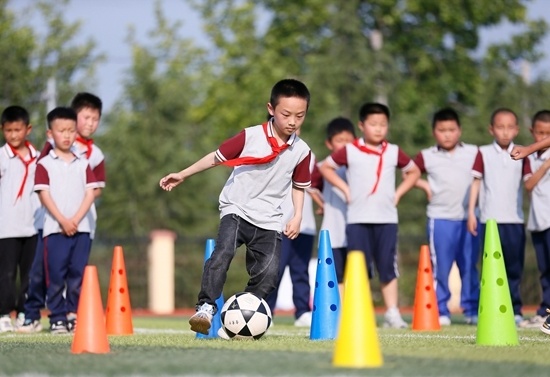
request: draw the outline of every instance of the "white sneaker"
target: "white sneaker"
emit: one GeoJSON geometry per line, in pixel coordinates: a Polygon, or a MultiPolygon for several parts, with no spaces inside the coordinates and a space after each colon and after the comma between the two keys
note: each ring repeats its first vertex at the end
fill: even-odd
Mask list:
{"type": "Polygon", "coordinates": [[[29,319],[25,320],[24,324],[17,329],[18,334],[19,333],[34,333],[41,332],[42,330],[42,326],[40,320],[33,320],[29,319]]]}
{"type": "Polygon", "coordinates": [[[384,322],[383,327],[390,328],[408,328],[408,324],[403,320],[399,311],[397,308],[392,308],[387,310],[384,316],[384,322]]]}
{"type": "Polygon", "coordinates": [[[449,316],[447,316],[443,315],[445,316],[440,316],[439,319],[440,326],[450,326],[451,324],[451,320],[449,316]]]}
{"type": "Polygon", "coordinates": [[[528,320],[524,320],[517,325],[521,328],[540,328],[541,325],[545,322],[546,318],[539,315],[535,315],[535,316],[531,318],[528,320]]]}
{"type": "Polygon", "coordinates": [[[0,333],[9,332],[13,332],[14,330],[11,320],[12,319],[8,316],[10,315],[8,315],[0,317],[0,333]]]}
{"type": "Polygon", "coordinates": [[[231,339],[228,335],[223,327],[221,327],[218,329],[217,336],[225,340],[231,340],[231,339]]]}
{"type": "Polygon", "coordinates": [[[214,313],[214,307],[208,303],[204,303],[199,307],[197,308],[197,312],[189,319],[189,323],[191,326],[191,330],[195,332],[201,333],[205,335],[208,335],[214,313]]]}
{"type": "Polygon", "coordinates": [[[19,329],[25,322],[25,315],[23,312],[19,312],[15,320],[15,329],[19,329]]]}
{"type": "Polygon", "coordinates": [[[311,327],[312,317],[312,312],[304,312],[300,317],[295,320],[294,325],[294,326],[299,327],[311,327]]]}
{"type": "Polygon", "coordinates": [[[524,320],[523,316],[518,314],[516,315],[514,315],[515,324],[519,327],[519,326],[524,320]]]}

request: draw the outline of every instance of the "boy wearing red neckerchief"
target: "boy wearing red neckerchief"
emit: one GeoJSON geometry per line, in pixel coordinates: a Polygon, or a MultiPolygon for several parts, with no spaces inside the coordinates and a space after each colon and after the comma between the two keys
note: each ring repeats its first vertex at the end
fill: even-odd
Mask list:
{"type": "Polygon", "coordinates": [[[420,171],[411,159],[396,145],[388,143],[386,139],[389,127],[390,113],[387,106],[377,103],[366,103],[360,109],[358,126],[363,136],[332,154],[325,160],[320,169],[325,179],[344,193],[348,206],[346,231],[348,250],[362,250],[365,254],[369,275],[373,277],[375,265],[379,276],[383,298],[386,308],[384,327],[404,328],[408,326],[403,320],[398,310],[397,253],[398,216],[396,207],[401,197],[412,188],[420,176],[420,171]],[[395,168],[401,169],[404,177],[400,185],[395,187],[395,168]],[[347,183],[335,171],[344,165],[346,169],[347,183]]]}

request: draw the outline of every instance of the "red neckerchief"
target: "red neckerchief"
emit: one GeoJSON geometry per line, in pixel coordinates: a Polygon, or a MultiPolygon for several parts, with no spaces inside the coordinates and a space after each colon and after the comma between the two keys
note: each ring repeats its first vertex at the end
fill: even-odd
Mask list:
{"type": "Polygon", "coordinates": [[[225,161],[226,162],[221,163],[228,166],[253,165],[266,164],[272,161],[283,151],[288,148],[289,144],[287,142],[280,147],[275,137],[268,135],[268,123],[264,123],[262,126],[267,140],[271,146],[272,152],[270,155],[263,157],[241,157],[225,161]]]}
{"type": "Polygon", "coordinates": [[[355,146],[361,151],[368,154],[373,154],[379,156],[379,160],[376,172],[376,181],[374,186],[369,196],[375,193],[380,180],[383,164],[383,155],[387,148],[388,142],[385,140],[382,141],[380,150],[371,149],[366,146],[359,143],[359,139],[354,139],[353,145],[355,146]]]}
{"type": "Polygon", "coordinates": [[[75,140],[86,146],[87,150],[86,151],[86,157],[88,160],[92,152],[93,140],[94,139],[86,139],[80,136],[77,136],[75,140]]]}
{"type": "Polygon", "coordinates": [[[25,141],[25,145],[28,149],[29,151],[29,155],[30,159],[29,160],[25,160],[10,144],[8,144],[13,154],[17,156],[24,165],[25,167],[25,171],[23,179],[19,190],[15,201],[16,201],[22,197],[24,190],[27,178],[28,178],[28,167],[32,162],[36,160],[36,156],[32,156],[32,152],[31,151],[32,146],[29,141],[25,141]]]}

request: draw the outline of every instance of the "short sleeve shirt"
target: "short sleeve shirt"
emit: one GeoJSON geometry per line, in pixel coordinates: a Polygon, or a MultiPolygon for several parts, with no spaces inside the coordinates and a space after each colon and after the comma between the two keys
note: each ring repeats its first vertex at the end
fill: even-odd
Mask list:
{"type": "MultiPolygon", "coordinates": [[[[531,193],[531,198],[528,221],[527,224],[527,229],[531,231],[538,232],[543,231],[550,228],[550,170],[547,170],[542,178],[538,182],[533,189],[531,193]]],[[[542,166],[542,164],[550,158],[550,149],[548,149],[540,154],[538,152],[530,155],[526,160],[525,175],[524,179],[527,179],[542,166]]]]}

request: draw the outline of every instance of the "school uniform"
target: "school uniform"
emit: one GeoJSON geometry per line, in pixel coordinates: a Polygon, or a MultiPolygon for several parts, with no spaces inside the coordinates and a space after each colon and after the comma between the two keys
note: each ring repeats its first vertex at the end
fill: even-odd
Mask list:
{"type": "Polygon", "coordinates": [[[387,283],[398,277],[397,254],[398,212],[394,204],[395,190],[395,171],[397,167],[405,172],[414,167],[414,162],[396,145],[385,142],[375,151],[366,151],[364,140],[361,138],[330,155],[326,160],[329,165],[335,169],[345,166],[347,167],[346,177],[350,190],[351,199],[347,210],[347,221],[346,234],[348,246],[348,250],[360,250],[365,253],[369,274],[373,275],[375,265],[378,272],[380,282],[387,283]]]}
{"type": "MultiPolygon", "coordinates": [[[[43,234],[45,269],[45,277],[47,289],[47,305],[50,311],[50,322],[66,321],[69,302],[78,303],[84,268],[88,261],[91,245],[90,233],[92,232],[94,219],[90,210],[78,224],[78,231],[72,238],[62,234],[58,221],[46,210],[44,220],[43,234]],[[67,285],[67,300],[63,296],[63,291],[67,285]]],[[[59,158],[52,149],[47,155],[38,161],[34,191],[48,190],[53,201],[64,216],[71,217],[81,205],[87,190],[97,188],[97,182],[87,160],[75,153],[72,162],[66,162],[59,158]]]]}
{"type": "Polygon", "coordinates": [[[34,147],[30,143],[25,142],[29,152],[27,157],[23,158],[7,143],[0,148],[0,315],[7,315],[13,310],[24,312],[25,295],[27,290],[30,269],[36,248],[37,230],[34,225],[34,218],[35,212],[39,206],[37,197],[33,190],[37,153],[34,147]],[[20,290],[16,294],[16,280],[19,269],[20,290]]]}
{"type": "Polygon", "coordinates": [[[422,173],[426,173],[432,196],[427,206],[427,235],[429,242],[432,263],[435,274],[435,288],[440,316],[451,316],[447,305],[450,298],[449,277],[453,262],[456,262],[461,279],[461,307],[468,318],[478,315],[479,291],[479,274],[476,266],[479,255],[479,238],[468,231],[467,224],[470,191],[472,180],[471,169],[478,152],[477,146],[463,143],[459,143],[451,152],[437,146],[424,149],[415,157],[415,162],[422,173]]]}
{"type": "Polygon", "coordinates": [[[485,228],[486,220],[493,219],[497,223],[512,302],[514,315],[521,316],[522,301],[520,294],[520,283],[524,265],[525,247],[525,234],[523,208],[523,185],[522,178],[524,174],[524,162],[520,160],[514,160],[509,157],[514,145],[511,143],[507,150],[504,150],[494,141],[492,144],[481,146],[475,160],[472,171],[473,177],[482,180],[479,199],[481,230],[480,244],[484,246],[485,228]]]}
{"type": "MultiPolygon", "coordinates": [[[[531,200],[527,228],[531,233],[532,242],[535,250],[540,277],[540,283],[542,291],[542,298],[536,314],[543,317],[547,316],[546,309],[550,309],[550,170],[548,170],[535,186],[530,194],[531,200]]],[[[532,154],[525,160],[526,166],[525,171],[526,173],[525,180],[529,179],[533,173],[537,171],[542,165],[546,161],[550,158],[550,148],[542,153],[537,153],[532,154]]]]}

